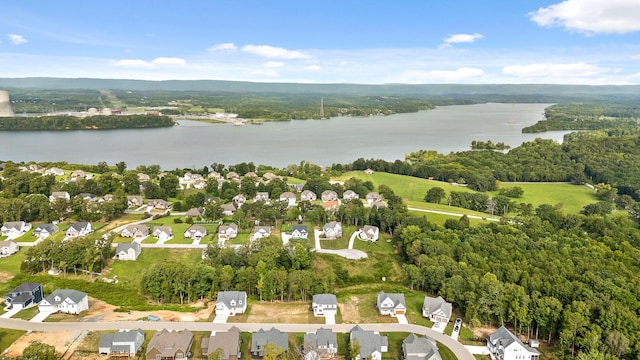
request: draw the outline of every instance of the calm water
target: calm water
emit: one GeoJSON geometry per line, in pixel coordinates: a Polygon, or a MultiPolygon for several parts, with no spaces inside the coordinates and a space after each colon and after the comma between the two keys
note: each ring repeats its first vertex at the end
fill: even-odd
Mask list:
{"type": "Polygon", "coordinates": [[[390,160],[403,159],[406,153],[423,149],[445,153],[468,150],[472,140],[502,142],[515,147],[539,137],[561,142],[565,131],[550,132],[538,134],[521,134],[521,128],[535,123],[543,117],[543,110],[550,104],[489,104],[438,107],[434,110],[381,117],[354,118],[344,117],[325,120],[304,120],[265,123],[261,126],[238,126],[202,123],[191,121],[180,121],[180,125],[169,128],[44,132],[0,132],[0,160],[27,161],[62,161],[94,164],[102,160],[111,165],[124,160],[130,169],[140,165],[158,164],[164,169],[199,167],[215,162],[229,165],[241,162],[252,162],[280,167],[305,161],[321,165],[351,162],[361,157],[390,160]]]}

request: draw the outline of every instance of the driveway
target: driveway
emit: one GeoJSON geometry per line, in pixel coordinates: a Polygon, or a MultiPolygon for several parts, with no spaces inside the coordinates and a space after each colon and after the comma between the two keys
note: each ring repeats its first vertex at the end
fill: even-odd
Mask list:
{"type": "Polygon", "coordinates": [[[464,346],[471,354],[478,355],[488,355],[490,354],[489,349],[485,346],[478,346],[464,345],[464,346]]]}
{"type": "Polygon", "coordinates": [[[408,324],[408,321],[405,315],[396,315],[396,317],[398,321],[399,324],[408,324]]]}
{"type": "Polygon", "coordinates": [[[17,308],[13,308],[8,311],[0,315],[0,318],[10,318],[16,314],[23,309],[17,308]]]}
{"type": "Polygon", "coordinates": [[[433,330],[438,332],[440,333],[444,333],[445,328],[447,324],[446,323],[438,322],[434,322],[434,324],[432,327],[433,330]]]}
{"type": "Polygon", "coordinates": [[[218,324],[223,324],[227,323],[229,315],[225,315],[221,314],[220,315],[216,315],[213,321],[213,323],[218,324]]]}
{"type": "Polygon", "coordinates": [[[334,325],[336,324],[335,319],[335,313],[331,312],[325,312],[325,324],[334,325]]]}
{"type": "Polygon", "coordinates": [[[40,312],[29,321],[32,322],[42,322],[51,314],[53,313],[49,312],[42,312],[42,311],[40,312]]]}

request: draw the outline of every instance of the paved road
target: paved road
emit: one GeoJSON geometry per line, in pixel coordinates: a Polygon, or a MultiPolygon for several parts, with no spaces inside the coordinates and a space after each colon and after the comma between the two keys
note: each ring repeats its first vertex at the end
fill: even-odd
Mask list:
{"type": "MultiPolygon", "coordinates": [[[[302,324],[238,323],[216,324],[209,322],[171,322],[161,321],[157,322],[149,321],[99,322],[68,322],[46,323],[33,323],[18,319],[6,319],[0,318],[0,328],[15,329],[29,331],[78,331],[82,330],[91,331],[131,329],[140,328],[144,330],[159,330],[163,329],[174,330],[180,330],[187,329],[191,331],[226,331],[233,325],[245,332],[255,332],[261,328],[268,329],[275,327],[284,332],[314,332],[319,328],[329,328],[336,332],[347,333],[356,325],[352,324],[302,324]]],[[[358,324],[365,330],[377,331],[381,333],[398,332],[410,332],[431,337],[449,348],[459,360],[476,360],[465,346],[445,335],[419,325],[386,323],[384,324],[358,324]]]]}

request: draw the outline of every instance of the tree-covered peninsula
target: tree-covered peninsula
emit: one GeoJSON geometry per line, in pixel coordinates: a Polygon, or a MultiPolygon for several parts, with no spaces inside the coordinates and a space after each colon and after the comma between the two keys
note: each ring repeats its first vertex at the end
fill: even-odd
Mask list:
{"type": "Polygon", "coordinates": [[[108,129],[135,128],[150,128],[174,126],[174,121],[170,118],[165,116],[147,115],[111,115],[109,116],[101,115],[85,117],[65,116],[21,117],[12,117],[0,118],[0,131],[19,131],[42,130],[85,130],[108,129]]]}

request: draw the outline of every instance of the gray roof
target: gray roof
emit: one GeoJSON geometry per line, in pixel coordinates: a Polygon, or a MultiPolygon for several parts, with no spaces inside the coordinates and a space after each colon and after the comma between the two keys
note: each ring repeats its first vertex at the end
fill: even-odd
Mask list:
{"type": "Polygon", "coordinates": [[[313,296],[312,303],[316,304],[333,305],[337,305],[337,300],[336,295],[332,294],[316,294],[314,295],[313,296]]]}
{"type": "Polygon", "coordinates": [[[153,231],[154,234],[156,234],[156,232],[164,232],[168,234],[173,234],[172,228],[169,226],[154,226],[153,231]]]}
{"type": "Polygon", "coordinates": [[[506,347],[510,345],[515,342],[516,342],[524,348],[528,350],[533,353],[538,353],[538,351],[532,348],[525,346],[523,342],[507,329],[502,325],[500,328],[490,335],[489,339],[492,344],[498,342],[503,346],[501,347],[506,347]]]}
{"type": "Polygon", "coordinates": [[[56,289],[53,293],[46,297],[47,302],[50,304],[55,305],[59,304],[67,298],[71,299],[73,302],[78,303],[85,297],[89,294],[77,290],[71,289],[56,289]],[[61,300],[59,301],[55,301],[55,296],[59,296],[61,300]]]}
{"type": "Polygon", "coordinates": [[[244,291],[222,291],[218,293],[217,298],[217,302],[221,302],[225,304],[228,308],[232,308],[239,307],[239,304],[246,304],[247,298],[247,293],[244,291]],[[231,305],[231,301],[235,301],[235,305],[231,305]]]}
{"type": "Polygon", "coordinates": [[[251,350],[252,353],[259,352],[262,357],[262,350],[264,349],[264,345],[268,343],[274,343],[285,351],[289,350],[288,349],[288,337],[287,333],[284,333],[274,327],[267,331],[261,328],[258,332],[252,333],[251,350]]]}
{"type": "Polygon", "coordinates": [[[330,329],[319,328],[316,333],[308,333],[304,335],[304,349],[305,353],[311,350],[317,350],[321,347],[329,347],[331,344],[334,349],[338,347],[336,334],[330,329]]]}
{"type": "Polygon", "coordinates": [[[382,336],[371,331],[367,331],[363,330],[360,326],[356,325],[351,331],[350,336],[350,340],[353,341],[354,339],[358,341],[360,345],[360,358],[366,358],[370,356],[374,351],[382,352],[382,346],[388,347],[388,340],[387,336],[382,336]]]}
{"type": "Polygon", "coordinates": [[[20,230],[24,227],[26,223],[23,221],[14,221],[12,222],[5,222],[3,226],[8,229],[15,229],[20,230]]]}
{"type": "Polygon", "coordinates": [[[132,248],[133,248],[137,256],[141,253],[141,246],[140,244],[136,242],[131,242],[133,243],[118,243],[116,250],[116,254],[120,252],[121,251],[127,251],[132,248]]]}
{"type": "Polygon", "coordinates": [[[59,231],[58,225],[57,227],[56,225],[49,223],[45,224],[41,224],[37,225],[34,231],[36,232],[45,231],[51,234],[59,231]]]}
{"type": "Polygon", "coordinates": [[[293,226],[292,231],[296,231],[301,232],[301,233],[306,232],[308,233],[308,229],[306,225],[296,225],[298,226],[293,226]]]}
{"type": "Polygon", "coordinates": [[[239,346],[241,338],[239,328],[233,326],[226,332],[216,332],[214,336],[213,334],[208,338],[204,338],[201,345],[204,354],[208,356],[213,353],[219,348],[223,350],[223,355],[221,360],[228,359],[232,356],[237,359],[239,346]]]}
{"type": "Polygon", "coordinates": [[[382,291],[380,291],[377,298],[377,304],[379,308],[381,306],[380,305],[386,298],[390,298],[393,302],[394,304],[394,308],[398,306],[399,304],[406,308],[406,304],[404,294],[400,293],[385,293],[382,291]]]}
{"type": "Polygon", "coordinates": [[[136,342],[137,334],[141,334],[144,340],[144,331],[140,328],[134,331],[121,331],[114,333],[105,334],[101,335],[99,342],[99,348],[109,347],[112,351],[127,352],[131,349],[127,346],[122,346],[120,345],[114,346],[113,343],[116,342],[120,343],[125,342],[136,342]]]}
{"type": "Polygon", "coordinates": [[[232,223],[228,225],[223,225],[219,226],[218,231],[218,233],[223,233],[227,231],[229,229],[233,229],[237,232],[238,231],[238,227],[237,224],[233,223],[232,223]]]}
{"type": "Polygon", "coordinates": [[[441,360],[440,354],[439,354],[436,342],[432,338],[418,336],[412,333],[408,337],[404,339],[402,347],[405,360],[441,360]],[[420,353],[425,355],[419,357],[420,353]]]}
{"type": "Polygon", "coordinates": [[[80,231],[87,228],[87,227],[89,223],[87,222],[75,222],[77,223],[72,223],[69,227],[67,231],[72,230],[80,231]]]}
{"type": "Polygon", "coordinates": [[[42,284],[31,282],[26,282],[21,284],[12,290],[11,293],[30,292],[32,292],[42,286],[40,285],[42,284]]]}
{"type": "Polygon", "coordinates": [[[452,311],[452,304],[445,301],[440,295],[436,298],[425,296],[423,305],[423,309],[429,311],[427,312],[432,313],[440,309],[447,317],[451,317],[452,311]]]}

